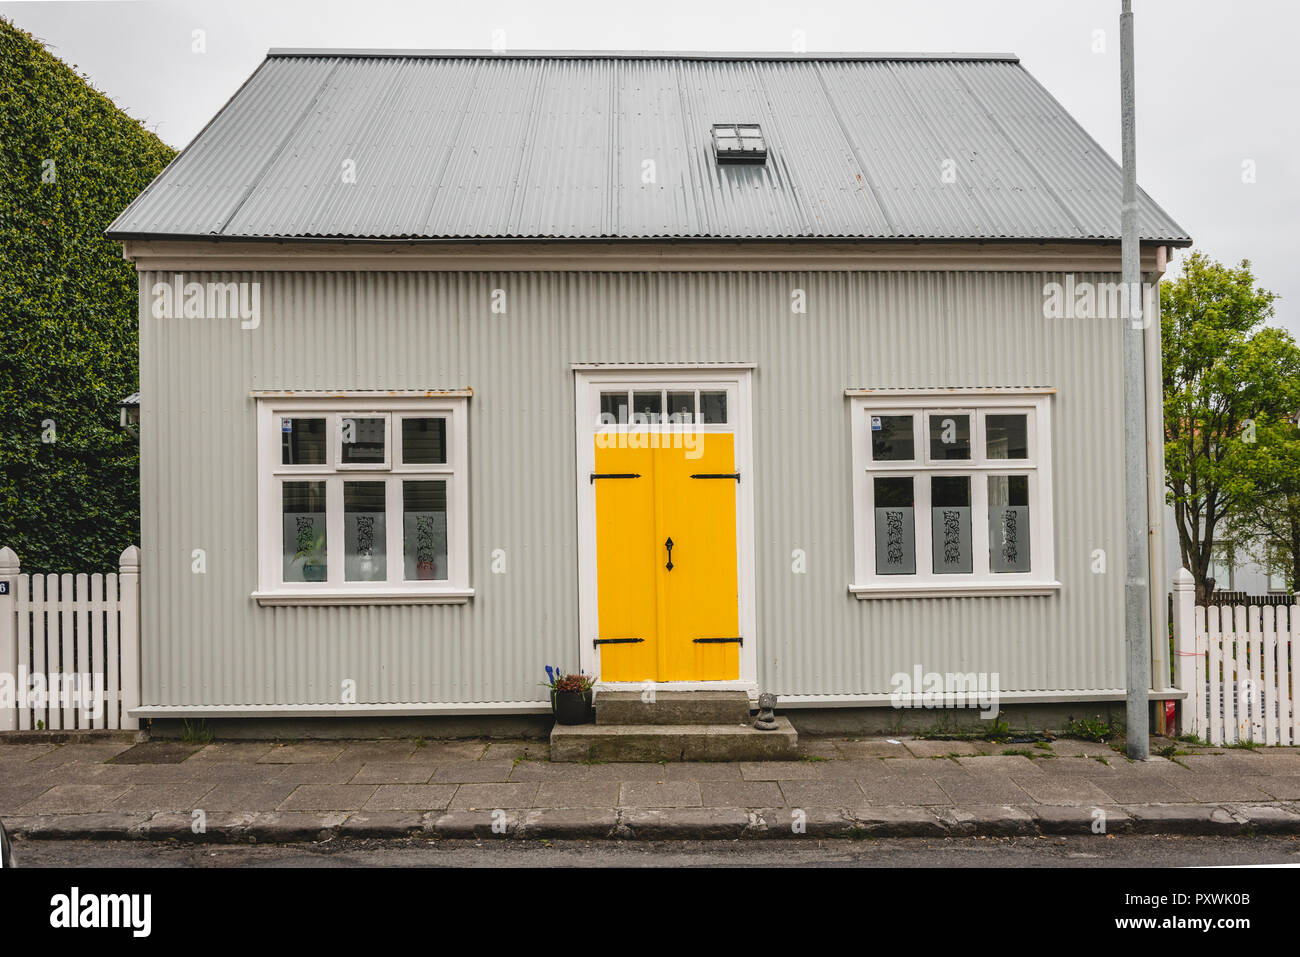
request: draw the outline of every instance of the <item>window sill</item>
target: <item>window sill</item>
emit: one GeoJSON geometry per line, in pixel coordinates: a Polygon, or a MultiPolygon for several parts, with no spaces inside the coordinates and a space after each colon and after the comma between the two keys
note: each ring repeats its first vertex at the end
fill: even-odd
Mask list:
{"type": "Polygon", "coordinates": [[[251,596],[260,606],[322,606],[456,604],[466,604],[474,595],[473,589],[444,589],[437,591],[394,590],[384,591],[353,591],[331,590],[289,591],[254,591],[251,596]]]}
{"type": "Polygon", "coordinates": [[[849,593],[859,599],[886,599],[909,598],[1039,596],[1057,594],[1061,589],[1061,584],[1055,581],[1047,582],[993,583],[970,583],[947,585],[929,583],[910,585],[849,585],[849,593]]]}

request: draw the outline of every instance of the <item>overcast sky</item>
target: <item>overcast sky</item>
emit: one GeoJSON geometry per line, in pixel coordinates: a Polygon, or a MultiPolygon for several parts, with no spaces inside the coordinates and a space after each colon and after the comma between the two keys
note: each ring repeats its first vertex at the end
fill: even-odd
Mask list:
{"type": "MultiPolygon", "coordinates": [[[[184,147],[273,47],[490,48],[497,38],[513,49],[645,50],[788,50],[800,38],[810,51],[1013,52],[1113,156],[1119,156],[1118,64],[1120,0],[819,0],[807,3],[722,0],[656,0],[652,3],[581,0],[453,3],[406,0],[158,0],[97,0],[93,2],[0,2],[0,13],[30,32],[173,147],[184,147]],[[193,52],[195,29],[204,31],[204,52],[193,52]]],[[[1290,0],[1135,0],[1139,182],[1190,232],[1197,248],[1222,261],[1252,260],[1259,283],[1281,295],[1277,320],[1300,337],[1300,273],[1296,235],[1300,222],[1300,76],[1294,42],[1300,31],[1300,4],[1290,0]],[[1255,182],[1243,182],[1243,163],[1253,166],[1255,182]]]]}

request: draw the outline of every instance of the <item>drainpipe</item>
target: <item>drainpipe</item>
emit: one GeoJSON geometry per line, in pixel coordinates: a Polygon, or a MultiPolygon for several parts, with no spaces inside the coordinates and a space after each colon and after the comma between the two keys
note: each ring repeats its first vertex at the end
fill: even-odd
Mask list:
{"type": "Polygon", "coordinates": [[[1121,0],[1121,95],[1123,194],[1121,216],[1122,283],[1128,295],[1129,308],[1123,330],[1124,416],[1124,478],[1126,539],[1125,588],[1125,626],[1127,669],[1127,755],[1132,761],[1149,759],[1149,690],[1152,682],[1150,645],[1148,493],[1146,477],[1147,435],[1145,426],[1144,335],[1141,319],[1142,300],[1137,217],[1133,27],[1131,0],[1121,0]]]}

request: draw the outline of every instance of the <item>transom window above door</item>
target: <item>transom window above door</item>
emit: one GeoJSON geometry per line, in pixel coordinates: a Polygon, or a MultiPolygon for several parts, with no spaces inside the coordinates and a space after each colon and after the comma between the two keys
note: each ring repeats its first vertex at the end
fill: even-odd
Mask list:
{"type": "Polygon", "coordinates": [[[1049,394],[1046,390],[974,390],[968,393],[851,393],[855,513],[855,580],[850,590],[861,598],[935,594],[1038,594],[1055,590],[1051,497],[1049,394]]]}
{"type": "Polygon", "coordinates": [[[264,398],[258,402],[259,492],[259,586],[255,596],[262,603],[347,603],[463,600],[468,597],[466,397],[460,395],[439,398],[368,400],[345,398],[264,398]]]}
{"type": "Polygon", "coordinates": [[[684,383],[679,387],[660,388],[652,386],[604,389],[600,391],[598,425],[607,427],[670,426],[688,425],[703,426],[728,426],[734,405],[734,388],[697,388],[684,383]]]}

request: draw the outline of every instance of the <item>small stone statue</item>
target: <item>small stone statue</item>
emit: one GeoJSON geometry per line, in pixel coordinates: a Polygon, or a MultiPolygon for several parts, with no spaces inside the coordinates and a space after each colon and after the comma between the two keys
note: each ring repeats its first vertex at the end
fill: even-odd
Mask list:
{"type": "Polygon", "coordinates": [[[774,694],[765,692],[760,694],[758,700],[759,711],[753,726],[759,730],[776,730],[778,726],[775,718],[774,711],[778,697],[774,694]]]}

